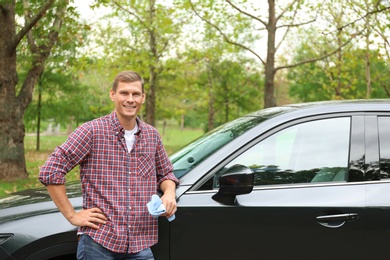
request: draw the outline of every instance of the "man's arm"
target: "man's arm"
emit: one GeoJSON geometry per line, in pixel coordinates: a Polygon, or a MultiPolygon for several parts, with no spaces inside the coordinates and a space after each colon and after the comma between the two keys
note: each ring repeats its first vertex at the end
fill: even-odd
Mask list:
{"type": "Polygon", "coordinates": [[[53,201],[64,216],[72,225],[79,226],[86,226],[97,229],[99,228],[98,224],[105,224],[107,219],[103,212],[98,208],[94,208],[83,210],[76,212],[70,202],[68,197],[66,193],[66,189],[65,185],[47,185],[48,191],[53,201]]]}
{"type": "Polygon", "coordinates": [[[165,206],[166,212],[163,216],[171,217],[175,213],[177,209],[176,200],[176,184],[174,181],[170,180],[165,180],[160,184],[160,188],[163,193],[163,195],[161,198],[162,201],[164,206],[165,206]]]}

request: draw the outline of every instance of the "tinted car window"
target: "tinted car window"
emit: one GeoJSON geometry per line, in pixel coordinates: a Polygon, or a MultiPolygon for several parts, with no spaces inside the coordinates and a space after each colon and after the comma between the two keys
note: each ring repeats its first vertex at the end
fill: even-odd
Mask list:
{"type": "Polygon", "coordinates": [[[390,117],[379,117],[378,120],[379,133],[380,149],[380,165],[381,179],[386,179],[390,178],[390,117]]]}
{"type": "MultiPolygon", "coordinates": [[[[350,118],[344,117],[311,121],[295,125],[282,130],[268,137],[249,149],[229,163],[223,168],[225,169],[237,164],[244,165],[252,169],[255,173],[255,185],[263,185],[320,182],[345,181],[348,166],[350,127],[350,118]]],[[[214,188],[218,187],[217,181],[214,181],[214,188]]]]}
{"type": "Polygon", "coordinates": [[[200,163],[206,158],[207,158],[216,151],[231,141],[257,125],[271,117],[279,114],[288,108],[269,108],[258,112],[242,117],[223,125],[204,135],[173,154],[169,156],[174,167],[174,174],[179,178],[183,176],[194,167],[200,163]]]}

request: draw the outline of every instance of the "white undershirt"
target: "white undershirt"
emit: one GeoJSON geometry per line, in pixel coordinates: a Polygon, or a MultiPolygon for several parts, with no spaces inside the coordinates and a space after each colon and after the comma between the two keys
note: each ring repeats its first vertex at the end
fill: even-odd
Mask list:
{"type": "Polygon", "coordinates": [[[126,143],[127,148],[129,153],[130,153],[133,147],[135,141],[135,137],[134,135],[138,130],[138,125],[136,124],[134,128],[135,129],[129,130],[125,130],[125,135],[124,135],[126,143]]]}

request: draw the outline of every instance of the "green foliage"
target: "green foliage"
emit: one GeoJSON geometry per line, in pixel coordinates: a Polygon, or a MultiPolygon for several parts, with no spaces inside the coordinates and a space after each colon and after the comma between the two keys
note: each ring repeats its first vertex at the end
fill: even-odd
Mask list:
{"type": "MultiPolygon", "coordinates": [[[[48,67],[49,73],[44,72],[43,81],[44,86],[42,115],[44,119],[55,118],[56,122],[66,123],[72,115],[76,124],[109,113],[113,107],[108,97],[112,79],[120,71],[127,69],[138,71],[145,78],[147,91],[151,66],[158,72],[156,95],[156,121],[173,120],[180,122],[185,126],[207,128],[209,105],[213,102],[215,126],[257,109],[263,108],[263,76],[255,61],[248,58],[237,46],[226,44],[218,31],[209,24],[202,22],[193,12],[189,1],[156,2],[156,17],[150,17],[148,1],[106,1],[98,0],[93,7],[105,6],[109,11],[101,20],[102,22],[91,25],[74,23],[69,21],[48,67]],[[152,30],[156,33],[156,50],[160,57],[158,61],[153,57],[148,35],[152,30]],[[66,74],[52,80],[50,74],[66,74]]],[[[287,81],[282,83],[290,86],[290,95],[302,101],[359,98],[365,97],[366,93],[365,62],[365,51],[353,45],[348,45],[342,49],[342,56],[340,60],[334,55],[314,63],[310,63],[289,70],[287,81]]],[[[301,30],[294,39],[299,48],[284,54],[284,61],[279,57],[279,63],[291,61],[297,62],[318,57],[325,52],[338,49],[337,39],[345,41],[361,26],[361,22],[347,26],[338,35],[336,29],[344,24],[352,22],[356,15],[343,16],[343,12],[350,12],[350,6],[344,3],[338,2],[317,5],[298,1],[299,10],[306,10],[308,19],[293,16],[297,6],[291,6],[283,18],[284,24],[304,22],[318,14],[324,19],[324,24],[320,25],[311,24],[308,30],[301,30]]],[[[267,14],[258,3],[251,1],[235,1],[236,5],[259,19],[257,20],[238,12],[230,5],[223,1],[191,1],[199,14],[224,30],[225,36],[249,46],[261,38],[260,19],[266,22],[267,14]]],[[[377,49],[370,52],[371,62],[371,76],[373,84],[372,97],[387,97],[389,92],[389,72],[388,61],[381,51],[377,49]]],[[[37,94],[36,90],[31,108],[26,112],[25,122],[31,128],[34,120],[37,94]]],[[[30,57],[26,55],[19,58],[19,66],[23,67],[30,57]]],[[[382,33],[386,33],[387,27],[383,22],[378,24],[382,33]]],[[[75,14],[68,19],[78,17],[74,10],[68,9],[75,14]]],[[[141,115],[145,116],[146,111],[142,110],[141,115]]]]}
{"type": "MultiPolygon", "coordinates": [[[[74,79],[71,75],[67,75],[46,71],[42,76],[42,78],[34,92],[34,98],[25,113],[24,119],[27,130],[36,130],[38,110],[38,96],[41,91],[41,120],[45,121],[54,120],[53,123],[57,124],[59,123],[65,125],[74,122],[84,122],[101,115],[108,111],[100,111],[104,105],[100,102],[99,97],[102,95],[97,95],[96,89],[94,89],[89,86],[81,84],[78,80],[74,79]],[[99,105],[99,109],[94,108],[99,105]]],[[[44,129],[40,129],[42,132],[44,129]]]]}
{"type": "MultiPolygon", "coordinates": [[[[92,118],[91,112],[87,106],[88,98],[82,97],[80,93],[87,93],[92,91],[86,91],[87,87],[82,85],[78,80],[78,74],[76,73],[80,68],[78,65],[78,54],[79,50],[84,44],[90,28],[88,25],[84,24],[79,21],[79,15],[74,6],[67,5],[69,1],[55,1],[55,6],[45,14],[45,18],[40,21],[39,25],[32,28],[31,33],[36,40],[37,45],[45,45],[48,37],[40,37],[46,34],[55,19],[54,10],[62,5],[66,5],[66,11],[62,22],[65,26],[62,26],[56,43],[51,50],[51,54],[45,63],[44,70],[40,76],[39,81],[33,93],[33,98],[28,107],[24,115],[24,123],[28,130],[36,130],[38,114],[38,98],[41,97],[40,103],[42,107],[40,111],[42,120],[50,120],[54,119],[54,123],[61,123],[65,124],[70,122],[72,117],[77,121],[82,121],[88,118],[92,118]]],[[[27,73],[30,69],[33,58],[27,47],[27,39],[23,39],[18,49],[18,73],[20,85],[26,79],[27,73]]],[[[27,11],[34,15],[42,6],[42,1],[28,1],[28,7],[27,11]]],[[[25,10],[22,5],[21,1],[17,1],[17,14],[21,16],[25,10]]]]}
{"type": "MultiPolygon", "coordinates": [[[[367,92],[366,63],[365,64],[366,50],[360,49],[351,49],[342,53],[342,62],[341,64],[336,61],[335,57],[331,57],[322,61],[315,63],[307,64],[293,69],[289,72],[288,77],[291,81],[290,94],[297,97],[303,102],[338,99],[362,99],[366,98],[367,92]]],[[[386,62],[377,51],[370,51],[369,55],[370,59],[370,66],[372,85],[372,89],[371,98],[388,98],[389,94],[388,90],[390,77],[387,73],[390,69],[386,62]]],[[[304,56],[308,54],[308,47],[306,46],[297,51],[296,59],[301,59],[300,55],[304,56]]]]}

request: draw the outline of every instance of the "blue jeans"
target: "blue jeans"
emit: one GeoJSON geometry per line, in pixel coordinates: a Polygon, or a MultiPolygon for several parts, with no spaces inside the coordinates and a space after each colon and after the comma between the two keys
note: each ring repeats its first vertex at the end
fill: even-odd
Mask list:
{"type": "Polygon", "coordinates": [[[148,248],[137,253],[116,253],[109,250],[104,247],[98,243],[95,242],[92,238],[87,235],[82,234],[79,239],[77,253],[77,259],[80,260],[114,260],[118,259],[125,260],[154,260],[153,254],[150,248],[148,248]]]}

